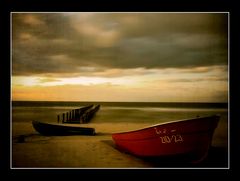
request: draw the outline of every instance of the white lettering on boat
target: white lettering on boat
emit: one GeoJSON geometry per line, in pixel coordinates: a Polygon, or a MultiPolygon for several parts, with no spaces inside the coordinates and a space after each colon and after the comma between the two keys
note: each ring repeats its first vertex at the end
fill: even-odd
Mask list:
{"type": "MultiPolygon", "coordinates": [[[[172,135],[171,135],[167,136],[169,135],[160,136],[161,142],[164,143],[172,143],[183,142],[183,139],[181,135],[179,134],[174,134],[172,135]]],[[[156,128],[154,128],[157,135],[166,134],[167,132],[167,130],[166,129],[160,130],[159,130],[156,128]]],[[[177,131],[174,129],[169,131],[172,133],[177,131]]]]}
{"type": "Polygon", "coordinates": [[[164,143],[172,143],[183,142],[183,139],[181,135],[177,134],[178,135],[164,136],[160,136],[161,142],[164,143]]]}
{"type": "Polygon", "coordinates": [[[168,131],[165,129],[161,130],[157,130],[157,128],[154,128],[157,134],[161,134],[164,133],[164,134],[168,131]]]}

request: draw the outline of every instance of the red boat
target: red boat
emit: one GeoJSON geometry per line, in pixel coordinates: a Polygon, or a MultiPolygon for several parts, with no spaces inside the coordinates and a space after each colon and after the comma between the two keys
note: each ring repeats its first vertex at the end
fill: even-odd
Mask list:
{"type": "Polygon", "coordinates": [[[211,144],[214,131],[218,124],[220,116],[216,115],[212,115],[214,116],[200,117],[183,120],[175,121],[159,124],[136,130],[127,132],[113,133],[112,136],[117,148],[123,151],[142,157],[162,157],[183,156],[187,156],[193,162],[199,162],[203,160],[207,156],[209,148],[211,144]]]}

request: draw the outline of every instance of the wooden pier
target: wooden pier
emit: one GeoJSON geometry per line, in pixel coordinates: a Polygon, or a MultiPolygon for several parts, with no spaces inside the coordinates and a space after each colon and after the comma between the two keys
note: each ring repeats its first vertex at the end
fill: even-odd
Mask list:
{"type": "Polygon", "coordinates": [[[58,123],[86,123],[90,121],[91,119],[99,109],[100,107],[100,105],[95,105],[97,106],[92,105],[88,105],[80,108],[71,110],[65,113],[64,113],[57,115],[57,119],[58,123]]]}
{"type": "Polygon", "coordinates": [[[84,112],[82,116],[80,118],[80,123],[87,123],[92,119],[96,112],[100,109],[100,105],[97,105],[93,107],[84,112]]]}

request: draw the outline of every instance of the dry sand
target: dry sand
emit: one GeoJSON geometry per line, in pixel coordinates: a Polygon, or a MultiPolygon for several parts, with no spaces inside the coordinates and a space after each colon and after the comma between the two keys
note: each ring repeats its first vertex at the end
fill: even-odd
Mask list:
{"type": "MultiPolygon", "coordinates": [[[[144,127],[149,125],[141,123],[142,124],[130,123],[118,123],[114,124],[108,123],[96,123],[98,124],[90,123],[85,126],[96,128],[96,136],[43,136],[35,131],[30,123],[14,123],[12,126],[12,168],[88,168],[92,169],[93,168],[155,168],[159,166],[158,162],[156,166],[156,161],[147,161],[122,152],[116,149],[111,137],[111,133],[121,131],[131,130],[144,127]],[[21,135],[25,138],[21,141],[21,135]]],[[[210,153],[215,156],[207,159],[208,163],[199,166],[212,167],[219,167],[223,166],[226,167],[226,149],[216,150],[216,149],[210,153]]],[[[166,165],[160,165],[160,167],[164,167],[166,165]]]]}
{"type": "Polygon", "coordinates": [[[17,168],[20,167],[27,167],[25,168],[33,167],[37,168],[41,167],[58,168],[60,167],[65,168],[115,168],[130,167],[134,168],[145,167],[152,167],[140,159],[118,151],[114,146],[111,136],[110,131],[121,131],[126,130],[126,128],[136,129],[144,125],[128,124],[115,124],[114,130],[112,124],[108,123],[96,124],[87,124],[86,126],[95,128],[97,134],[94,136],[43,136],[39,134],[33,129],[31,124],[27,123],[14,123],[13,126],[12,158],[12,166],[17,168]],[[24,134],[24,142],[19,142],[19,136],[24,134]]]}

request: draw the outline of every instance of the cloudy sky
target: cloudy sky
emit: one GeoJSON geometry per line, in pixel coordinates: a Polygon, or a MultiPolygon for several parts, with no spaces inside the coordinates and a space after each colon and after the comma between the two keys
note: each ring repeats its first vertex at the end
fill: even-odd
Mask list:
{"type": "Polygon", "coordinates": [[[222,13],[12,13],[12,100],[19,100],[86,101],[126,101],[183,102],[227,102],[228,98],[228,13],[222,13]]]}

